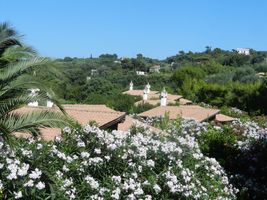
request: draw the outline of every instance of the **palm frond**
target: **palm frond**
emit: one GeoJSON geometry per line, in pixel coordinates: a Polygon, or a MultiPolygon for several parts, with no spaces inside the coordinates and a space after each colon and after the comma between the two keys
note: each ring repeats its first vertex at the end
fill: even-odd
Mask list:
{"type": "Polygon", "coordinates": [[[18,32],[12,27],[11,26],[9,23],[5,22],[1,23],[0,24],[0,42],[6,39],[6,38],[15,37],[19,37],[18,34],[18,32]]]}
{"type": "Polygon", "coordinates": [[[0,132],[3,134],[0,136],[4,137],[3,136],[6,138],[5,136],[9,135],[9,130],[8,129],[4,124],[0,123],[0,132]]]}
{"type": "Polygon", "coordinates": [[[65,126],[72,126],[75,122],[65,114],[64,109],[56,99],[51,91],[47,87],[42,86],[37,76],[32,75],[30,70],[37,70],[40,66],[40,73],[42,73],[42,67],[47,71],[47,67],[48,59],[36,57],[37,52],[31,47],[23,45],[20,41],[20,37],[15,29],[7,23],[0,23],[0,62],[1,66],[0,73],[0,129],[1,137],[4,137],[8,141],[11,139],[10,134],[16,132],[27,132],[36,135],[40,134],[40,129],[47,127],[55,127],[62,128],[65,126]],[[59,112],[58,109],[49,111],[51,109],[44,109],[43,111],[28,113],[19,113],[15,111],[33,101],[45,101],[50,100],[54,102],[62,112],[59,112]],[[27,88],[38,88],[42,90],[34,97],[29,96],[27,88]]]}
{"type": "Polygon", "coordinates": [[[40,91],[36,96],[32,97],[27,94],[18,97],[6,99],[4,101],[0,101],[0,118],[4,117],[9,114],[9,113],[22,107],[27,106],[28,103],[35,101],[43,102],[49,100],[53,102],[64,115],[66,115],[67,114],[64,108],[61,104],[57,99],[50,95],[52,93],[46,93],[48,92],[40,91]]]}
{"type": "Polygon", "coordinates": [[[31,68],[33,68],[41,65],[47,62],[48,60],[48,59],[36,57],[25,61],[21,61],[15,64],[11,64],[4,68],[0,70],[0,87],[2,87],[8,85],[10,82],[15,80],[15,79],[23,74],[24,74],[31,68]]]}
{"type": "Polygon", "coordinates": [[[7,133],[8,134],[10,134],[16,132],[22,132],[29,133],[35,135],[35,136],[40,134],[40,128],[62,128],[65,126],[69,126],[73,127],[74,121],[62,114],[57,112],[41,111],[35,112],[33,112],[22,114],[11,113],[4,118],[0,119],[0,127],[6,127],[7,133]]]}
{"type": "Polygon", "coordinates": [[[17,98],[9,99],[5,101],[1,101],[0,104],[0,118],[3,118],[11,112],[15,110],[24,106],[26,101],[28,100],[22,97],[19,98],[17,98]]]}
{"type": "Polygon", "coordinates": [[[7,94],[12,94],[14,90],[15,91],[22,91],[18,93],[15,94],[18,94],[20,96],[22,93],[27,91],[27,89],[32,88],[38,88],[42,91],[49,91],[48,87],[42,82],[38,78],[28,74],[23,75],[25,76],[21,76],[19,77],[15,80],[11,82],[7,85],[0,85],[0,100],[7,94]]]}
{"type": "Polygon", "coordinates": [[[5,50],[5,51],[2,55],[2,59],[8,60],[10,62],[15,61],[21,58],[25,59],[26,58],[31,58],[36,56],[37,54],[37,52],[33,47],[29,46],[24,45],[20,46],[14,46],[5,50]]]}
{"type": "Polygon", "coordinates": [[[16,45],[21,46],[21,43],[19,42],[20,41],[14,38],[9,38],[5,40],[0,42],[0,56],[2,56],[2,55],[7,49],[16,45]]]}

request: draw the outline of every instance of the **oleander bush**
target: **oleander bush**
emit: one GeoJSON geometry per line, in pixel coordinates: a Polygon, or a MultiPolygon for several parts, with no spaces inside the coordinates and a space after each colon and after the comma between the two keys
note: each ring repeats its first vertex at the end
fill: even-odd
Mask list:
{"type": "MultiPolygon", "coordinates": [[[[242,120],[238,119],[231,123],[224,125],[220,125],[212,123],[198,123],[193,120],[185,120],[178,118],[175,120],[170,120],[167,115],[163,117],[147,119],[146,121],[148,124],[156,126],[170,133],[175,130],[181,133],[189,135],[195,138],[203,154],[211,158],[215,158],[224,169],[229,179],[229,182],[240,191],[236,195],[238,199],[246,200],[257,199],[267,199],[267,152],[267,124],[262,123],[258,124],[245,116],[242,120]]],[[[228,110],[238,115],[243,115],[241,111],[235,108],[228,110]]]]}
{"type": "Polygon", "coordinates": [[[21,139],[14,138],[16,145],[11,147],[2,140],[0,148],[0,196],[4,199],[102,199],[226,199],[234,199],[237,191],[229,182],[225,172],[216,160],[203,155],[193,134],[188,134],[191,129],[195,133],[197,129],[193,129],[186,125],[179,129],[174,124],[164,136],[154,134],[149,130],[137,125],[129,132],[114,131],[110,132],[101,130],[94,126],[87,126],[81,128],[71,129],[65,128],[61,136],[50,142],[33,139],[21,139]]]}

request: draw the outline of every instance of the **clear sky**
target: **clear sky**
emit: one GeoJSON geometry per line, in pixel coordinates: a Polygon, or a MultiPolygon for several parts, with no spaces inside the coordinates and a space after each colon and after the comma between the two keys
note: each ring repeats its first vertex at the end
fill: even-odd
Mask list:
{"type": "Polygon", "coordinates": [[[133,57],[138,53],[155,58],[163,58],[177,54],[180,50],[189,51],[203,51],[207,45],[224,49],[233,49],[239,47],[249,47],[258,50],[267,50],[267,0],[24,0],[0,0],[0,21],[8,21],[23,34],[25,34],[24,41],[37,49],[41,55],[55,58],[68,56],[75,57],[88,57],[92,54],[94,58],[104,53],[116,53],[120,56],[133,57]]]}

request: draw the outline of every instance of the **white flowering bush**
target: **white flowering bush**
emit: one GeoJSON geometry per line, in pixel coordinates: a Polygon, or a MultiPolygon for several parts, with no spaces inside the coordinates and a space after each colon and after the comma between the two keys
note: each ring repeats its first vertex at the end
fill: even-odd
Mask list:
{"type": "Polygon", "coordinates": [[[267,144],[267,128],[249,119],[237,119],[232,123],[225,125],[220,125],[212,123],[199,123],[193,120],[185,120],[181,119],[173,120],[169,120],[167,115],[164,117],[150,118],[145,120],[145,122],[163,129],[167,132],[178,132],[178,134],[185,134],[195,138],[199,145],[202,153],[207,156],[216,159],[227,172],[229,180],[235,187],[239,189],[237,196],[240,199],[267,199],[267,144]]]}
{"type": "Polygon", "coordinates": [[[140,127],[133,128],[131,132],[114,131],[110,132],[104,131],[92,126],[86,126],[72,131],[68,129],[53,142],[47,142],[30,139],[16,139],[16,145],[11,149],[5,142],[1,141],[0,172],[0,194],[2,199],[12,199],[27,198],[44,199],[48,198],[61,199],[162,199],[235,199],[236,190],[230,183],[223,169],[215,159],[204,156],[201,152],[195,138],[190,135],[183,134],[175,129],[167,136],[162,137],[140,127]]]}
{"type": "Polygon", "coordinates": [[[230,161],[234,164],[235,162],[235,166],[231,168],[231,171],[233,182],[236,186],[240,188],[241,192],[240,194],[241,198],[248,199],[267,199],[267,135],[267,126],[260,126],[255,122],[250,120],[246,121],[236,120],[231,126],[233,129],[233,133],[239,135],[238,139],[235,145],[238,150],[236,154],[230,161]]]}

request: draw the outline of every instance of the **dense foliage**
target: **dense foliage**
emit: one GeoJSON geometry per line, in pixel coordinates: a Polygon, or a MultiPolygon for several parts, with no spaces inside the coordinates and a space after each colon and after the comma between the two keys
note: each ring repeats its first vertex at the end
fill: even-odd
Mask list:
{"type": "Polygon", "coordinates": [[[261,52],[250,50],[250,55],[241,55],[234,51],[226,51],[216,48],[214,49],[208,48],[208,50],[198,53],[180,51],[177,55],[168,58],[164,60],[159,60],[147,58],[140,54],[135,58],[119,58],[116,54],[112,55],[108,54],[101,55],[97,58],[72,58],[68,57],[55,60],[54,65],[61,73],[49,75],[45,73],[39,73],[38,76],[45,80],[50,87],[54,89],[56,94],[63,100],[67,102],[90,103],[94,103],[98,102],[110,105],[114,108],[120,107],[116,100],[123,99],[129,103],[122,110],[131,113],[134,107],[133,100],[129,101],[129,97],[125,97],[120,93],[128,89],[130,81],[133,81],[135,89],[144,89],[144,85],[149,82],[153,90],[162,90],[163,86],[171,93],[178,93],[195,102],[204,102],[218,107],[225,106],[230,106],[237,107],[248,112],[253,115],[260,114],[266,114],[267,110],[265,100],[266,83],[264,75],[257,74],[267,72],[266,52],[261,52]],[[150,72],[149,69],[156,65],[160,65],[160,73],[150,72]],[[136,74],[136,71],[143,71],[147,74],[143,76],[136,74]]]}

